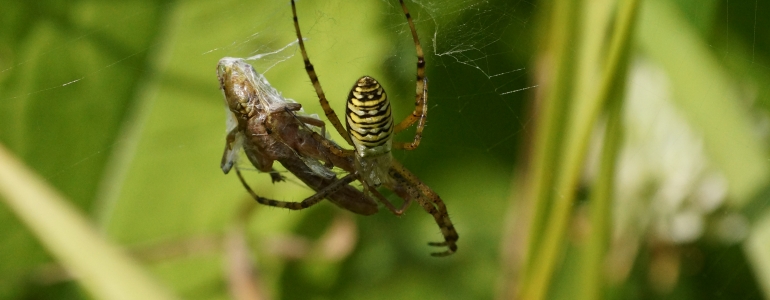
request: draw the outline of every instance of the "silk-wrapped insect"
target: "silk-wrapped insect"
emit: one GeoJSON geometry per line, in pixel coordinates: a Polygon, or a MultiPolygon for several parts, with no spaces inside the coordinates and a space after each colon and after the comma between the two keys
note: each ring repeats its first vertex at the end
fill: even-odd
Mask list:
{"type": "Polygon", "coordinates": [[[311,116],[297,114],[301,109],[301,105],[284,98],[271,86],[266,79],[242,59],[232,58],[223,58],[218,65],[218,75],[227,108],[227,135],[225,148],[221,163],[222,170],[226,175],[232,169],[236,162],[240,149],[243,149],[248,159],[257,170],[269,173],[273,182],[283,181],[283,177],[272,168],[275,160],[317,193],[300,202],[290,202],[267,199],[256,194],[246,182],[237,166],[236,172],[247,191],[261,204],[296,210],[307,208],[326,198],[338,206],[357,214],[370,215],[378,211],[377,203],[359,190],[348,184],[356,179],[352,173],[338,179],[331,169],[315,159],[299,155],[297,151],[308,147],[304,143],[314,134],[319,134],[311,129],[323,126],[323,122],[311,116]]]}

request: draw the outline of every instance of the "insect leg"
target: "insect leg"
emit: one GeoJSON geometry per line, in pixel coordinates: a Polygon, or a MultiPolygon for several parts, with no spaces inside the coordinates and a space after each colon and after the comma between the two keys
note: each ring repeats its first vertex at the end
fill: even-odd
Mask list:
{"type": "Polygon", "coordinates": [[[292,210],[299,210],[307,208],[318,203],[332,193],[344,186],[355,180],[356,178],[355,174],[349,174],[320,190],[315,194],[307,198],[301,202],[292,202],[273,200],[259,196],[252,190],[243,177],[239,169],[236,167],[236,172],[242,184],[253,198],[259,203],[264,205],[285,208],[292,210]]]}

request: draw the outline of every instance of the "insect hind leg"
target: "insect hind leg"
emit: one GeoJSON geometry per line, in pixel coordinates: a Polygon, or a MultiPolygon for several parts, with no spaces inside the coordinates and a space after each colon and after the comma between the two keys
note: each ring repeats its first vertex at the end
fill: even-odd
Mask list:
{"type": "Polygon", "coordinates": [[[245,188],[249,193],[258,203],[269,206],[285,208],[292,210],[302,210],[318,203],[329,195],[335,192],[344,186],[355,180],[357,178],[353,174],[349,174],[332,183],[311,196],[300,202],[279,201],[258,196],[250,187],[243,177],[239,169],[236,167],[236,174],[245,188]]]}

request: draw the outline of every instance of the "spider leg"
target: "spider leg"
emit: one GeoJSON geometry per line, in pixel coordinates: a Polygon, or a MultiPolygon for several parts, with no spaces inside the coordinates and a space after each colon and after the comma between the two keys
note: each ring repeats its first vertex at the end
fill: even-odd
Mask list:
{"type": "MultiPolygon", "coordinates": [[[[336,155],[342,156],[345,155],[344,150],[333,146],[328,140],[324,138],[320,138],[320,136],[325,136],[325,123],[321,120],[309,117],[301,116],[297,116],[296,114],[292,114],[300,123],[304,127],[308,127],[304,125],[310,125],[315,126],[320,128],[321,133],[319,134],[309,128],[306,128],[313,133],[311,135],[316,142],[318,142],[331,152],[336,155]]],[[[334,167],[333,163],[328,157],[324,159],[326,167],[330,168],[334,167]]]]}
{"type": "Polygon", "coordinates": [[[321,120],[315,118],[303,116],[299,116],[295,114],[294,115],[298,121],[304,124],[315,126],[321,128],[325,128],[325,123],[321,120]]]}
{"type": "Polygon", "coordinates": [[[422,137],[422,133],[425,127],[427,116],[427,98],[428,96],[427,91],[428,85],[427,78],[424,78],[422,87],[424,91],[420,102],[419,100],[415,103],[416,109],[411,113],[413,114],[409,116],[394,128],[395,133],[402,131],[413,124],[417,115],[419,115],[418,122],[413,140],[411,143],[399,142],[394,142],[393,147],[397,149],[410,150],[416,149],[419,145],[422,137]],[[403,123],[409,123],[402,127],[403,123]]]}
{"type": "Polygon", "coordinates": [[[441,230],[444,237],[445,242],[432,242],[428,244],[431,246],[448,247],[448,251],[431,253],[432,256],[440,257],[450,255],[457,251],[457,247],[456,243],[459,237],[450,219],[445,205],[441,198],[433,191],[423,183],[413,174],[394,160],[389,173],[398,184],[395,190],[397,193],[401,191],[400,195],[406,199],[406,196],[411,196],[423,207],[425,211],[432,215],[441,230]]]}
{"type": "MultiPolygon", "coordinates": [[[[457,247],[456,242],[459,238],[450,219],[446,210],[436,206],[418,197],[418,203],[423,207],[425,211],[432,215],[439,226],[441,230],[445,240],[444,242],[429,242],[428,245],[433,246],[442,247],[446,246],[448,249],[442,252],[434,252],[430,255],[436,257],[441,257],[450,255],[457,251],[457,247]]],[[[442,201],[439,197],[437,201],[442,201]]],[[[435,198],[430,200],[435,201],[435,198]]]]}
{"type": "Polygon", "coordinates": [[[398,149],[413,150],[419,145],[427,116],[427,79],[425,76],[425,61],[423,51],[411,16],[403,0],[399,0],[400,3],[407,20],[415,44],[417,59],[415,108],[411,114],[394,127],[394,133],[400,132],[411,126],[419,120],[414,138],[411,143],[397,143],[393,146],[398,149]]]}
{"type": "Polygon", "coordinates": [[[301,202],[293,202],[281,201],[269,199],[259,196],[252,190],[243,177],[239,169],[236,166],[236,172],[242,184],[253,198],[259,203],[264,205],[285,208],[292,210],[299,210],[307,208],[318,203],[322,200],[342,187],[357,179],[356,178],[355,174],[349,174],[320,190],[315,194],[307,198],[301,202]]]}
{"type": "MultiPolygon", "coordinates": [[[[323,148],[327,150],[337,157],[347,158],[354,155],[355,151],[341,148],[340,147],[311,129],[306,124],[324,128],[322,127],[326,125],[321,121],[316,119],[298,116],[292,111],[288,108],[285,110],[292,115],[311,135],[316,142],[320,143],[323,148]],[[316,122],[321,122],[322,126],[318,126],[316,122]],[[305,121],[309,119],[313,121],[310,122],[305,121]]],[[[329,161],[329,158],[323,158],[327,161],[329,161]]],[[[345,170],[351,172],[354,170],[345,170]]]]}
{"type": "Polygon", "coordinates": [[[396,209],[394,205],[388,200],[378,191],[374,188],[369,187],[368,185],[364,183],[364,186],[368,192],[375,195],[381,203],[382,203],[394,214],[400,217],[409,206],[412,202],[412,198],[406,198],[400,208],[396,209]]]}
{"type": "Polygon", "coordinates": [[[312,132],[313,139],[320,143],[327,149],[334,154],[340,156],[346,157],[352,155],[354,151],[340,148],[325,138],[325,123],[321,120],[309,117],[301,116],[291,113],[308,131],[312,132]],[[315,131],[310,129],[305,125],[310,125],[318,127],[322,130],[320,134],[315,131]]]}
{"type": "Polygon", "coordinates": [[[298,40],[306,71],[313,85],[322,107],[326,116],[340,135],[352,146],[352,141],[350,137],[334,110],[330,107],[317,75],[312,64],[309,59],[301,33],[297,15],[295,1],[291,0],[294,25],[298,40]]]}

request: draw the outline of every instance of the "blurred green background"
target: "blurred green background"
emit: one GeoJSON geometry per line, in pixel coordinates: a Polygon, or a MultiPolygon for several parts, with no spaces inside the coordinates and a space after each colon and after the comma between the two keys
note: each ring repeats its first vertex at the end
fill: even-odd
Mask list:
{"type": "MultiPolygon", "coordinates": [[[[551,68],[563,60],[550,60],[559,8],[546,1],[407,1],[426,53],[430,90],[428,123],[419,149],[394,155],[443,198],[460,236],[458,253],[443,259],[429,258],[426,242],[441,240],[441,233],[429,215],[415,206],[400,218],[384,211],[370,217],[354,216],[327,203],[299,212],[249,206],[252,202],[234,175],[224,176],[219,168],[225,138],[225,113],[214,69],[221,57],[245,57],[276,52],[251,62],[286,97],[302,103],[306,112],[323,115],[296,46],[284,47],[295,39],[289,1],[122,1],[1,1],[0,8],[0,143],[66,197],[107,240],[121,246],[151,278],[183,299],[229,299],[234,278],[226,264],[235,256],[230,237],[243,220],[249,260],[235,260],[237,264],[254,267],[251,281],[270,299],[491,299],[518,294],[526,238],[521,237],[522,225],[522,179],[534,173],[530,165],[543,96],[553,89],[551,68]],[[338,244],[338,250],[325,250],[326,243],[338,244]]],[[[770,240],[767,139],[770,127],[770,4],[762,1],[641,1],[626,61],[628,74],[623,100],[623,131],[614,179],[613,225],[605,228],[612,236],[603,259],[601,298],[754,299],[770,298],[770,240]]],[[[297,2],[299,19],[310,56],[333,108],[340,112],[350,86],[363,74],[380,79],[389,93],[397,120],[411,111],[415,69],[414,46],[397,1],[302,1],[297,2]]],[[[96,297],[77,284],[78,276],[67,272],[7,205],[0,206],[0,299],[79,299],[96,297]]],[[[602,113],[591,136],[584,165],[548,297],[569,298],[582,288],[580,254],[590,231],[586,215],[595,181],[605,121],[602,113]]],[[[253,188],[264,197],[297,201],[313,193],[295,180],[272,185],[267,175],[245,172],[253,188]]],[[[605,56],[587,68],[580,66],[580,43],[561,44],[561,52],[575,56],[572,91],[581,91],[580,82],[601,81],[578,70],[603,68],[605,56]]],[[[574,2],[585,21],[600,15],[608,25],[616,19],[614,1],[574,2]]],[[[599,31],[575,29],[574,41],[598,40],[604,47],[593,53],[606,54],[615,26],[599,31]]],[[[564,99],[564,111],[575,111],[579,96],[564,99]]]]}

